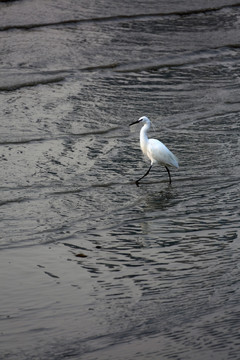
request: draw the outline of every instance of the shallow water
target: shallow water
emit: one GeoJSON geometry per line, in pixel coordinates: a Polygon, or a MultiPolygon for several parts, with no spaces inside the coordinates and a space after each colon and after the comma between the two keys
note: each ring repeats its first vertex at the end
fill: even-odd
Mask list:
{"type": "Polygon", "coordinates": [[[239,359],[239,259],[239,224],[240,216],[239,185],[240,165],[239,156],[240,114],[239,95],[239,4],[235,1],[212,1],[209,9],[209,2],[150,2],[146,4],[139,1],[115,3],[103,1],[97,3],[56,1],[26,1],[0,2],[1,53],[0,68],[1,133],[0,137],[1,159],[1,195],[0,202],[1,224],[0,255],[1,277],[0,350],[2,359],[113,359],[239,359]],[[128,128],[130,123],[145,114],[152,120],[154,127],[149,135],[162,141],[179,157],[180,169],[172,171],[172,186],[168,186],[168,177],[165,169],[156,165],[138,189],[134,183],[147,169],[150,163],[142,157],[139,147],[139,126],[128,128]]]}

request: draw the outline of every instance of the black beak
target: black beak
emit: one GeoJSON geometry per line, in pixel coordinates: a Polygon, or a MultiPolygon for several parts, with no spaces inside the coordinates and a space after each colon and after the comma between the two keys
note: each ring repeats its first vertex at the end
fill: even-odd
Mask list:
{"type": "Polygon", "coordinates": [[[138,120],[134,122],[130,124],[129,125],[129,126],[139,123],[139,120],[138,120]]]}

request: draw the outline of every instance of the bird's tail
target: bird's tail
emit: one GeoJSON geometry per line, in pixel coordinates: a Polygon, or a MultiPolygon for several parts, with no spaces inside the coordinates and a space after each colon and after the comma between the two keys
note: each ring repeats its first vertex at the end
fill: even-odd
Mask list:
{"type": "Polygon", "coordinates": [[[177,157],[172,153],[171,154],[171,161],[172,163],[170,164],[176,168],[179,168],[179,161],[177,157]]]}

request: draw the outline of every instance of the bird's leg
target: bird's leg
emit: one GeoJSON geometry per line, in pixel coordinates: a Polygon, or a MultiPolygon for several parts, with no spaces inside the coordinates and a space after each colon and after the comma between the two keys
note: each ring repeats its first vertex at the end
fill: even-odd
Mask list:
{"type": "Polygon", "coordinates": [[[145,174],[140,178],[136,181],[136,185],[139,186],[139,181],[143,179],[144,177],[148,175],[152,167],[152,165],[151,165],[145,174]]]}
{"type": "Polygon", "coordinates": [[[169,184],[171,184],[171,178],[170,171],[166,165],[165,167],[168,173],[169,179],[169,184]]]}

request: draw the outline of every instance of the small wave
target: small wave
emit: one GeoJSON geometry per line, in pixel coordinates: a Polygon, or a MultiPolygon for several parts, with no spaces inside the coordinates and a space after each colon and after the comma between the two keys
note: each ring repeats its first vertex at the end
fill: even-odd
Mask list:
{"type": "MultiPolygon", "coordinates": [[[[210,49],[191,52],[183,52],[182,54],[175,56],[164,56],[155,60],[149,61],[143,61],[120,63],[114,63],[98,65],[94,66],[88,66],[77,70],[80,71],[90,71],[112,70],[121,73],[147,71],[156,71],[162,68],[171,67],[178,67],[186,65],[194,64],[198,64],[200,60],[206,62],[218,56],[219,54],[223,56],[231,54],[231,52],[239,48],[240,44],[225,44],[224,46],[211,48],[210,49]]],[[[79,135],[85,135],[84,133],[79,135]]]]}
{"type": "Polygon", "coordinates": [[[231,45],[227,45],[220,48],[214,48],[210,49],[191,52],[185,52],[177,56],[166,56],[152,61],[142,62],[142,61],[123,64],[118,66],[114,68],[114,71],[121,73],[127,72],[150,71],[155,71],[161,68],[170,67],[178,67],[191,64],[198,64],[200,60],[205,62],[210,60],[210,59],[214,58],[220,54],[223,55],[228,54],[232,49],[231,45]]]}
{"type": "Polygon", "coordinates": [[[57,76],[44,77],[40,77],[29,79],[29,78],[25,80],[24,79],[14,82],[16,81],[11,81],[11,79],[5,83],[0,84],[0,91],[14,91],[24,87],[29,87],[46,84],[54,83],[63,81],[65,78],[65,76],[63,75],[59,75],[57,76]]]}
{"type": "Polygon", "coordinates": [[[74,137],[79,137],[93,135],[100,135],[107,134],[114,131],[119,130],[120,128],[119,126],[115,126],[115,127],[105,129],[101,129],[94,131],[89,131],[78,133],[71,133],[67,134],[70,135],[74,137]]]}
{"type": "Polygon", "coordinates": [[[4,25],[0,26],[0,31],[5,31],[17,29],[23,30],[27,30],[35,28],[44,27],[66,25],[71,25],[85,23],[103,22],[114,21],[137,20],[142,20],[150,18],[154,18],[174,16],[188,16],[200,14],[205,14],[211,12],[219,11],[223,9],[228,8],[239,7],[240,3],[235,3],[237,4],[232,4],[217,6],[196,9],[184,10],[165,12],[160,12],[145,14],[129,14],[131,15],[124,14],[102,17],[97,17],[78,19],[71,19],[60,21],[42,23],[24,24],[20,24],[4,25]]]}
{"type": "Polygon", "coordinates": [[[81,69],[81,71],[91,71],[102,70],[115,69],[120,66],[122,65],[119,63],[109,63],[111,64],[106,64],[95,66],[89,66],[81,69]]]}
{"type": "Polygon", "coordinates": [[[0,206],[9,205],[7,204],[14,203],[21,203],[29,200],[29,198],[21,197],[22,198],[11,199],[3,200],[1,201],[0,199],[0,206]]]}
{"type": "Polygon", "coordinates": [[[11,145],[19,145],[33,143],[38,142],[42,142],[47,140],[43,138],[34,138],[32,139],[26,139],[12,140],[0,141],[0,146],[11,145]]]}

